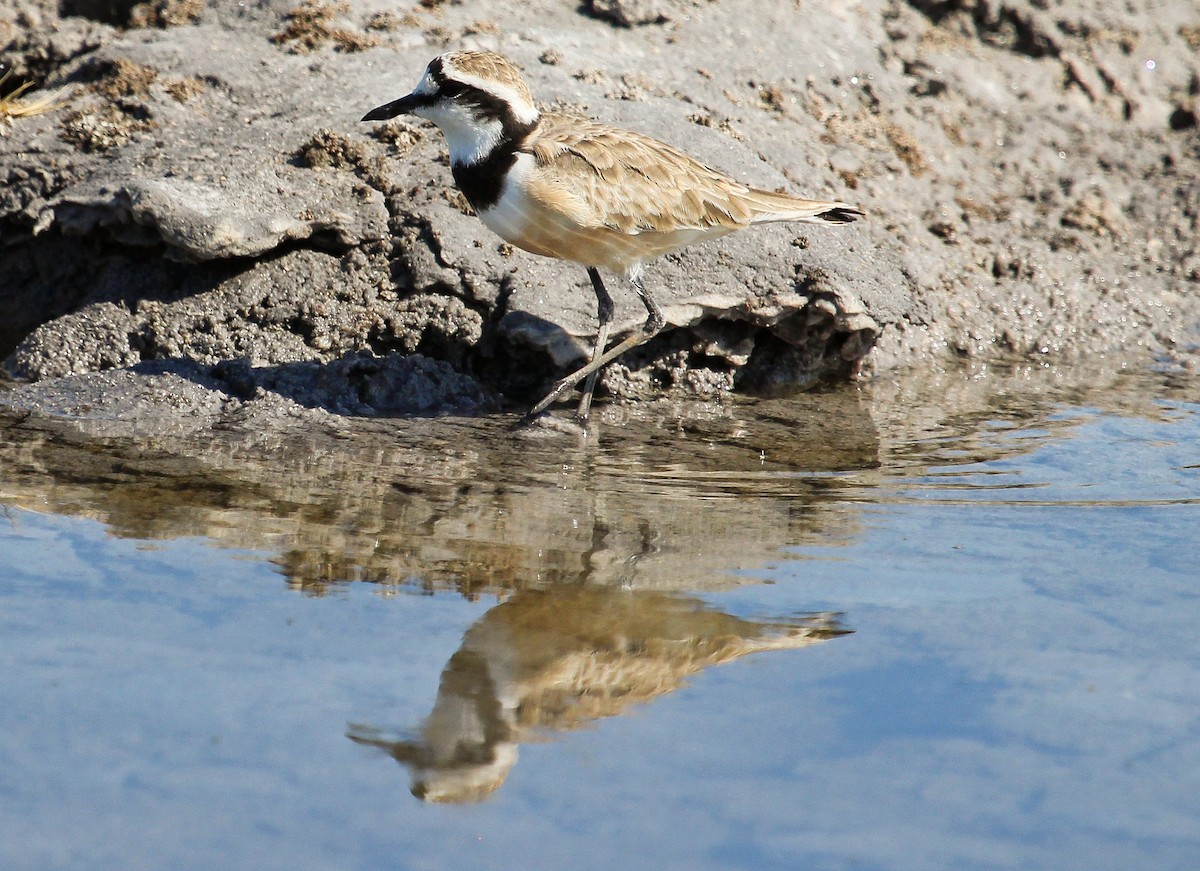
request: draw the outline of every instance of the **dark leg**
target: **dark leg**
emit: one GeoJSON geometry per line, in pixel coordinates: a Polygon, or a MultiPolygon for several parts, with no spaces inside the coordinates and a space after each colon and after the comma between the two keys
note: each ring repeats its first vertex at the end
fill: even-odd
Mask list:
{"type": "Polygon", "coordinates": [[[633,334],[611,349],[593,358],[588,364],[557,382],[552,391],[540,401],[523,417],[522,422],[527,422],[542,412],[574,386],[628,351],[648,341],[660,332],[664,325],[664,319],[656,304],[637,279],[630,280],[647,310],[648,316],[641,330],[633,334]]]}
{"type": "Polygon", "coordinates": [[[661,312],[649,294],[642,285],[640,278],[633,278],[629,280],[649,314],[643,326],[642,331],[649,339],[658,334],[664,327],[665,321],[661,312]]]}
{"type": "MultiPolygon", "coordinates": [[[[604,351],[606,346],[614,311],[614,305],[597,269],[593,267],[588,267],[588,274],[597,298],[598,310],[598,331],[591,359],[596,360],[604,351]]],[[[577,414],[578,418],[581,422],[588,420],[595,385],[600,371],[596,370],[586,378],[577,414]]]]}

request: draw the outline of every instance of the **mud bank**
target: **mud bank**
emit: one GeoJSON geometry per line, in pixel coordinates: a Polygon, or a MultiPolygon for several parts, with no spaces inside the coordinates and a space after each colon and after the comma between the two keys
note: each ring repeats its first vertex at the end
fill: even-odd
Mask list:
{"type": "MultiPolygon", "coordinates": [[[[358,123],[364,110],[408,91],[431,56],[453,47],[502,50],[522,67],[538,100],[658,136],[749,182],[860,204],[869,220],[830,230],[774,225],[695,247],[652,264],[646,282],[663,305],[669,329],[636,356],[609,367],[601,388],[613,397],[758,391],[998,356],[1052,361],[1131,354],[1191,366],[1200,308],[1200,127],[1200,13],[1188,5],[1141,0],[1118,12],[1099,2],[866,2],[830,6],[745,0],[495,4],[469,2],[204,4],[195,0],[107,3],[0,0],[0,56],[16,84],[68,89],[59,109],[6,122],[0,140],[0,350],[25,399],[60,378],[121,390],[105,370],[129,370],[129,389],[175,369],[216,402],[260,398],[341,413],[481,411],[527,402],[583,353],[594,330],[594,302],[583,269],[511,250],[489,234],[453,189],[440,135],[420,122],[358,123]]],[[[613,282],[621,330],[635,329],[644,316],[634,296],[613,282]]]]}

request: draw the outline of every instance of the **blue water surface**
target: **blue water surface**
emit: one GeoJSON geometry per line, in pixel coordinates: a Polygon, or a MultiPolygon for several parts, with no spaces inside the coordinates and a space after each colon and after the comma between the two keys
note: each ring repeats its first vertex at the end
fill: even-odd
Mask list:
{"type": "MultiPolygon", "coordinates": [[[[284,581],[275,543],[238,550],[205,537],[120,538],[101,520],[39,508],[9,492],[0,524],[0,863],[4,869],[610,869],[1103,869],[1200,868],[1200,406],[1163,400],[1152,418],[1060,405],[1038,424],[981,421],[972,448],[875,470],[836,473],[847,528],[824,543],[809,536],[763,553],[760,568],[733,567],[743,583],[670,593],[697,600],[676,617],[668,600],[648,599],[662,620],[804,621],[828,612],[844,631],[805,646],[740,655],[695,669],[653,698],[523,732],[499,786],[467,803],[436,803],[413,796],[410,771],[379,748],[346,737],[366,728],[403,746],[445,696],[446,710],[467,718],[479,686],[448,696],[450,662],[512,649],[512,662],[489,662],[488,681],[529,666],[520,622],[499,619],[509,594],[463,595],[450,589],[354,582],[311,596],[284,581]]],[[[563,646],[554,668],[586,669],[589,661],[539,622],[534,647],[563,646]]],[[[613,655],[618,669],[670,658],[638,643],[613,655]]],[[[612,613],[622,613],[637,589],[615,589],[612,613]]],[[[539,691],[552,692],[551,666],[539,667],[539,691]]],[[[607,641],[587,655],[600,662],[612,652],[607,641]]],[[[652,645],[669,646],[666,631],[652,630],[652,645]]],[[[472,534],[456,530],[449,548],[472,534]]]]}

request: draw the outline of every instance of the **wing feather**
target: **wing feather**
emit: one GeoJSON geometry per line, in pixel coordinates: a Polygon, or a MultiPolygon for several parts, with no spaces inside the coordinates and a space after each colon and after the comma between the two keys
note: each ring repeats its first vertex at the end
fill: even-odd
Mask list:
{"type": "Polygon", "coordinates": [[[626,234],[669,233],[684,230],[727,232],[755,222],[778,221],[844,222],[862,213],[845,203],[806,200],[750,188],[705,165],[676,148],[652,138],[578,117],[544,112],[534,133],[524,146],[538,162],[542,195],[570,214],[581,226],[612,229],[626,234]]]}

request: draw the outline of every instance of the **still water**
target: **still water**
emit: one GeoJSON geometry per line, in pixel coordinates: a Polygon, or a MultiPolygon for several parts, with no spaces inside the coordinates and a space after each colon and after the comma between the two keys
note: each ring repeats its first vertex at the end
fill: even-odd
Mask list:
{"type": "Polygon", "coordinates": [[[0,861],[2,869],[767,869],[1200,868],[1200,395],[1189,379],[1162,373],[1110,374],[1034,369],[953,374],[702,410],[606,411],[592,436],[511,432],[501,420],[342,421],[329,433],[239,431],[174,440],[10,415],[0,429],[0,861]]]}

